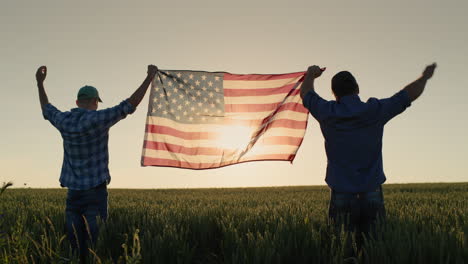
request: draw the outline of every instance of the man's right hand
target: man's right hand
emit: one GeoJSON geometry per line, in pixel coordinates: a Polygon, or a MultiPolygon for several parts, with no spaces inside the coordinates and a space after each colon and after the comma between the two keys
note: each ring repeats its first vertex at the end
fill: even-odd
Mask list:
{"type": "Polygon", "coordinates": [[[433,64],[426,66],[425,70],[423,72],[423,78],[427,80],[431,78],[433,75],[434,71],[437,66],[437,65],[438,64],[434,63],[433,64]]]}
{"type": "Polygon", "coordinates": [[[316,65],[315,65],[308,67],[307,76],[309,78],[315,78],[320,77],[322,73],[325,69],[324,67],[323,69],[316,65]]]}
{"type": "Polygon", "coordinates": [[[45,79],[47,74],[47,67],[45,66],[40,66],[37,70],[36,75],[36,79],[38,83],[42,83],[45,79]]]}
{"type": "Polygon", "coordinates": [[[157,66],[153,65],[148,65],[148,69],[147,71],[148,77],[149,75],[151,79],[154,78],[155,75],[157,74],[158,70],[157,66]]]}
{"type": "Polygon", "coordinates": [[[314,79],[320,76],[325,69],[326,68],[320,68],[319,66],[315,65],[314,66],[310,66],[307,71],[306,76],[301,86],[300,91],[300,95],[302,99],[303,99],[306,94],[310,91],[314,91],[314,79]]]}
{"type": "Polygon", "coordinates": [[[130,95],[129,101],[135,108],[139,105],[145,94],[150,84],[157,73],[158,72],[158,68],[154,65],[148,65],[147,76],[143,82],[131,96],[130,95]]]}

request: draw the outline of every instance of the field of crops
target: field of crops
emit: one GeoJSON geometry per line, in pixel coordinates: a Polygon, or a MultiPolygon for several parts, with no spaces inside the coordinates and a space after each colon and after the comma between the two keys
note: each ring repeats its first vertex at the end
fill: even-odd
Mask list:
{"type": "MultiPolygon", "coordinates": [[[[101,229],[97,245],[92,248],[91,263],[319,263],[343,263],[345,249],[344,242],[349,234],[334,232],[327,224],[327,216],[329,193],[327,187],[284,187],[278,188],[156,190],[141,190],[109,189],[109,220],[101,229]]],[[[451,184],[384,185],[384,193],[387,211],[387,223],[381,230],[381,236],[367,240],[357,257],[358,263],[468,263],[468,183],[451,184]]],[[[7,189],[0,197],[1,228],[0,245],[0,263],[75,263],[75,259],[70,259],[69,243],[64,235],[64,213],[66,189],[7,189]]]]}

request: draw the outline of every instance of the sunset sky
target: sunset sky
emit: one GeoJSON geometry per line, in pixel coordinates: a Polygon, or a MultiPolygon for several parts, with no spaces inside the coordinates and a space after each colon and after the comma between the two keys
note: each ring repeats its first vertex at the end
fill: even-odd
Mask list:
{"type": "MultiPolygon", "coordinates": [[[[38,66],[48,65],[48,74],[45,85],[50,102],[63,111],[75,107],[76,93],[81,86],[90,85],[97,87],[104,102],[99,108],[111,107],[129,97],[145,78],[148,64],[156,64],[160,69],[223,71],[233,73],[286,73],[306,70],[309,65],[315,64],[328,68],[316,83],[316,91],[326,99],[332,99],[329,80],[337,71],[350,70],[358,79],[361,100],[389,97],[417,78],[428,63],[437,62],[439,66],[433,78],[428,82],[425,93],[402,114],[387,124],[384,135],[384,169],[389,183],[468,181],[468,115],[466,99],[468,95],[468,21],[466,1],[279,1],[98,1],[18,1],[3,1],[0,5],[0,74],[2,98],[0,165],[2,169],[0,181],[12,181],[17,186],[57,188],[63,155],[61,135],[50,123],[42,118],[34,75],[38,66]]],[[[149,94],[148,92],[136,112],[111,128],[109,145],[112,182],[110,188],[177,188],[324,185],[326,162],[323,139],[317,122],[310,115],[306,135],[294,163],[265,161],[240,164],[218,169],[196,171],[184,169],[152,167],[141,167],[140,162],[149,94]]]]}

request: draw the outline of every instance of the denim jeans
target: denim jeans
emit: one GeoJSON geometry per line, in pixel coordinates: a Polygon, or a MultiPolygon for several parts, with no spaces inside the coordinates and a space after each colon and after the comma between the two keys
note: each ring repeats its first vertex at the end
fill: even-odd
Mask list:
{"type": "Polygon", "coordinates": [[[350,232],[355,232],[360,236],[363,234],[367,236],[371,234],[375,236],[377,222],[383,222],[386,217],[383,195],[381,185],[376,190],[368,192],[358,193],[340,193],[332,190],[331,194],[329,210],[329,219],[336,228],[344,227],[344,230],[350,232]]]}
{"type": "Polygon", "coordinates": [[[96,187],[88,190],[68,190],[66,205],[66,223],[67,235],[73,250],[77,254],[77,249],[82,263],[85,259],[88,253],[88,241],[91,241],[95,245],[99,231],[97,216],[100,217],[102,221],[106,221],[108,214],[108,194],[106,184],[106,182],[96,187]]]}

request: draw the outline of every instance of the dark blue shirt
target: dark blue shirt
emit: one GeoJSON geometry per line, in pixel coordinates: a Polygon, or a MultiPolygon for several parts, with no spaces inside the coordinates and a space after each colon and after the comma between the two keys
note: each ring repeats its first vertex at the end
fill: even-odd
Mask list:
{"type": "Polygon", "coordinates": [[[325,142],[325,148],[327,156],[327,164],[326,181],[329,187],[338,192],[365,192],[374,190],[387,180],[383,171],[382,150],[382,141],[384,126],[387,122],[411,105],[411,101],[406,91],[402,90],[390,98],[382,99],[371,98],[366,102],[362,102],[358,95],[343,96],[339,101],[328,101],[323,99],[314,91],[307,92],[303,99],[303,104],[319,123],[325,142]]]}

